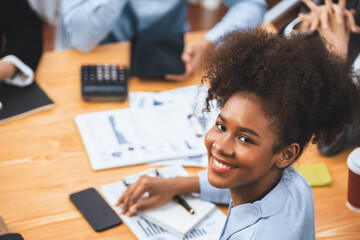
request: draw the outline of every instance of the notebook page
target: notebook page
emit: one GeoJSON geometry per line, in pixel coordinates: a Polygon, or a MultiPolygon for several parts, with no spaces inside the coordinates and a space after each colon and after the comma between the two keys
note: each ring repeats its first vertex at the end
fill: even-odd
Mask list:
{"type": "Polygon", "coordinates": [[[148,210],[141,213],[140,215],[145,219],[160,226],[169,231],[181,237],[183,237],[203,219],[207,215],[215,208],[214,204],[209,202],[203,201],[200,199],[188,196],[186,197],[182,196],[195,211],[195,214],[190,214],[185,210],[179,204],[174,201],[170,201],[170,202],[164,205],[157,208],[148,210]]]}
{"type": "MultiPolygon", "coordinates": [[[[133,232],[138,239],[150,240],[159,239],[179,240],[181,239],[212,240],[219,239],[223,226],[225,223],[226,217],[220,210],[215,207],[203,220],[184,237],[180,237],[153,223],[139,216],[127,217],[126,215],[119,215],[122,219],[133,232]]],[[[121,181],[110,184],[101,187],[101,192],[104,197],[117,213],[120,214],[121,207],[116,207],[115,204],[120,196],[126,189],[126,185],[121,181]]],[[[188,174],[182,167],[167,167],[167,168],[158,169],[164,177],[171,177],[171,172],[175,173],[178,171],[182,173],[179,175],[188,174]],[[171,171],[167,171],[168,168],[171,171]]],[[[150,173],[154,169],[150,169],[144,172],[150,173]]],[[[125,178],[129,180],[133,178],[132,176],[125,178]]]]}
{"type": "MultiPolygon", "coordinates": [[[[226,216],[216,207],[209,215],[205,217],[202,221],[183,238],[173,234],[165,229],[150,222],[139,216],[128,217],[125,215],[120,215],[120,216],[124,223],[128,226],[138,239],[143,240],[153,240],[157,239],[176,240],[218,240],[220,236],[221,232],[226,220],[226,216]]],[[[101,187],[101,192],[105,199],[112,207],[119,215],[122,207],[116,207],[115,204],[120,196],[126,189],[126,188],[122,181],[121,181],[110,184],[101,187]]]]}

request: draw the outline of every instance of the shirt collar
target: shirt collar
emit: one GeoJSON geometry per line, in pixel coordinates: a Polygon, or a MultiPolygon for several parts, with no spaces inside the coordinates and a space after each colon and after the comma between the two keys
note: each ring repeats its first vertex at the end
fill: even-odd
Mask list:
{"type": "Polygon", "coordinates": [[[294,171],[293,167],[289,167],[284,170],[281,178],[279,183],[262,199],[253,203],[248,203],[240,205],[233,207],[233,203],[231,200],[229,207],[229,211],[226,224],[224,227],[224,239],[228,239],[231,235],[257,222],[261,218],[268,217],[275,214],[282,209],[286,202],[288,198],[289,192],[286,186],[286,178],[289,178],[290,172],[294,171]]]}

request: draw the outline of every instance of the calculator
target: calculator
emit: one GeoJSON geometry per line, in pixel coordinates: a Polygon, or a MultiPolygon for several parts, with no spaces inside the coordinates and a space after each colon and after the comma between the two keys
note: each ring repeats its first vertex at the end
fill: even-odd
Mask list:
{"type": "Polygon", "coordinates": [[[125,67],[114,64],[104,64],[102,65],[83,65],[81,68],[81,88],[82,98],[86,101],[124,101],[127,97],[128,93],[127,82],[127,70],[125,67]]]}

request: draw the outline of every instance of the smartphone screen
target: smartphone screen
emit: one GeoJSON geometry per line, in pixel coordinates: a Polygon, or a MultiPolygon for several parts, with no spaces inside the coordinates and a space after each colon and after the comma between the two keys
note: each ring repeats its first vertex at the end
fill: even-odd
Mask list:
{"type": "Polygon", "coordinates": [[[92,227],[95,231],[99,232],[118,225],[122,223],[122,222],[118,215],[114,211],[94,188],[89,188],[82,191],[74,193],[70,195],[70,199],[72,202],[92,227]]]}

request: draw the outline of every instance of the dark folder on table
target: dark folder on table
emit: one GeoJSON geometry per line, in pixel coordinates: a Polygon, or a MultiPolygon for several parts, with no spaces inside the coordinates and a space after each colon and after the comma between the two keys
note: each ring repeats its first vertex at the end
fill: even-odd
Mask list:
{"type": "Polygon", "coordinates": [[[54,103],[38,85],[36,82],[35,82],[28,86],[23,88],[9,85],[4,83],[0,83],[0,101],[2,104],[2,108],[0,111],[0,124],[5,122],[25,116],[47,109],[54,107],[54,103]]]}
{"type": "Polygon", "coordinates": [[[162,35],[148,35],[134,37],[131,42],[131,56],[130,75],[138,77],[152,77],[161,78],[168,74],[185,74],[185,65],[180,58],[184,48],[184,33],[176,33],[178,34],[162,35]]]}

